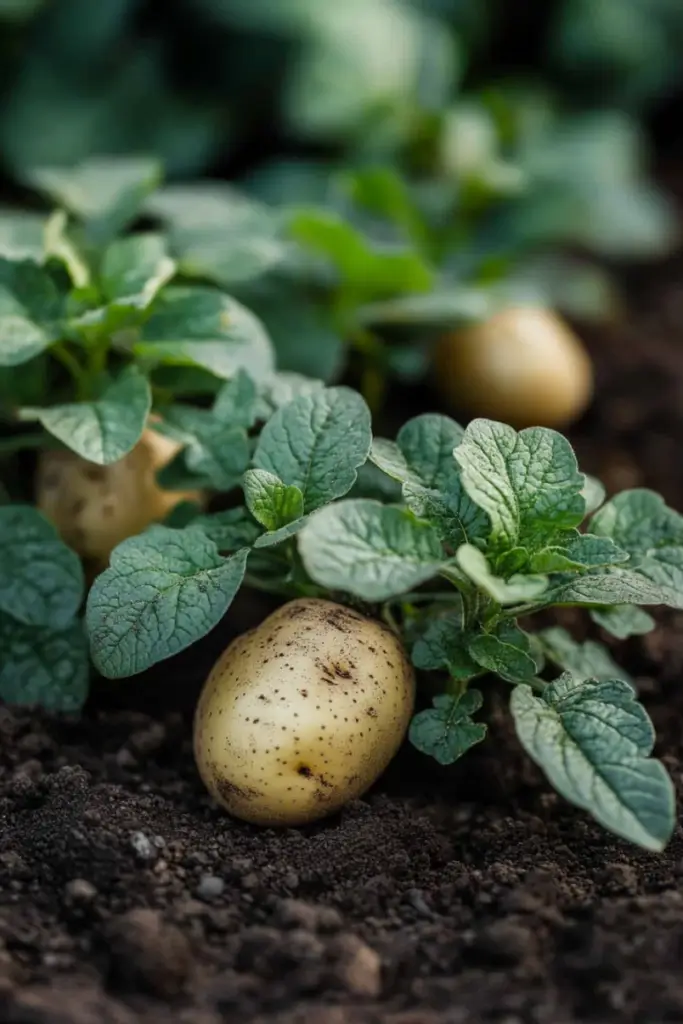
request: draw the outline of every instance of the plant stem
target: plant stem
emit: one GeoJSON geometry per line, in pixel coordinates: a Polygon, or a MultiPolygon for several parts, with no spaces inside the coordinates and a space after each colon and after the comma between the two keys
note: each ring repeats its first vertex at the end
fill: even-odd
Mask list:
{"type": "Polygon", "coordinates": [[[83,398],[87,395],[88,387],[88,375],[85,369],[64,343],[59,343],[51,347],[50,352],[69,372],[77,385],[79,398],[83,398]]]}

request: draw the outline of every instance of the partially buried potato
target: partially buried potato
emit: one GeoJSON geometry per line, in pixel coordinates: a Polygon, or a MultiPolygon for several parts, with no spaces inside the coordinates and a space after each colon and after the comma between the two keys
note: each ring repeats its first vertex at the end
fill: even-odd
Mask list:
{"type": "Polygon", "coordinates": [[[540,426],[562,428],[580,416],[589,404],[593,390],[593,370],[591,361],[581,342],[554,312],[539,307],[521,306],[506,308],[486,320],[442,336],[437,343],[434,355],[435,384],[449,405],[457,411],[503,421],[515,427],[540,426]]]}
{"type": "Polygon", "coordinates": [[[65,450],[43,452],[39,460],[36,484],[36,502],[38,507],[56,526],[65,542],[84,558],[104,567],[108,563],[111,552],[122,541],[141,532],[154,522],[163,520],[176,505],[183,501],[201,503],[202,495],[195,491],[165,491],[157,484],[156,475],[180,450],[181,444],[147,428],[141,439],[132,451],[117,462],[104,466],[89,462],[73,452],[65,450]]]}
{"type": "Polygon", "coordinates": [[[369,788],[397,752],[409,723],[414,702],[415,676],[399,639],[385,626],[337,603],[316,599],[296,599],[281,607],[256,629],[238,638],[227,648],[207,679],[195,715],[194,750],[199,772],[209,791],[227,810],[246,821],[269,826],[295,826],[329,815],[369,788]]]}

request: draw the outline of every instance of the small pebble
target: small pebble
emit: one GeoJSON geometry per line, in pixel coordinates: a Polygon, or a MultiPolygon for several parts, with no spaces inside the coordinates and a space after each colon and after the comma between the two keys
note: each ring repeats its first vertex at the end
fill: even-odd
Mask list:
{"type": "Polygon", "coordinates": [[[225,884],[222,878],[209,874],[204,874],[200,879],[196,892],[199,899],[206,901],[211,901],[221,896],[225,888],[225,884]]]}
{"type": "Polygon", "coordinates": [[[66,896],[73,902],[84,903],[92,902],[96,897],[98,893],[97,889],[93,884],[86,880],[81,878],[75,878],[68,882],[65,887],[66,896]]]}
{"type": "Polygon", "coordinates": [[[132,834],[130,839],[130,843],[137,857],[142,861],[151,861],[156,859],[157,855],[157,850],[150,839],[144,832],[139,831],[132,834]]]}

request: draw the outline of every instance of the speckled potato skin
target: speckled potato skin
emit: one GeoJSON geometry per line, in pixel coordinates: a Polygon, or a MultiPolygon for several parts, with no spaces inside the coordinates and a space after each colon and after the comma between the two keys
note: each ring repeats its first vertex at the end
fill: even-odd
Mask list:
{"type": "Polygon", "coordinates": [[[436,344],[434,355],[435,385],[454,411],[500,420],[515,427],[542,426],[561,429],[579,417],[589,404],[593,391],[593,369],[591,361],[581,341],[554,312],[539,307],[519,306],[502,310],[487,320],[442,336],[436,344]]]}
{"type": "Polygon", "coordinates": [[[202,495],[195,491],[175,492],[161,490],[156,481],[156,473],[172,459],[180,448],[181,444],[147,428],[137,446],[119,461],[104,467],[87,461],[69,450],[44,451],[39,459],[36,481],[36,505],[56,526],[65,542],[83,557],[103,568],[107,565],[112,549],[126,539],[139,533],[154,522],[163,520],[176,505],[183,501],[202,502],[202,495]]]}
{"type": "Polygon", "coordinates": [[[234,641],[224,652],[207,679],[195,714],[194,751],[200,775],[212,795],[230,812],[245,821],[268,826],[297,826],[330,814],[369,788],[397,752],[409,723],[413,707],[415,686],[413,669],[398,638],[387,627],[339,604],[317,599],[295,599],[280,608],[257,628],[234,641]]]}

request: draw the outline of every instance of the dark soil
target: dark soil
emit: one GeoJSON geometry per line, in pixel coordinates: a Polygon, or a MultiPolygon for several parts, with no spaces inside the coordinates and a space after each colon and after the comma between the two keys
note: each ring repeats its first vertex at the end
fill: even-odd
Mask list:
{"type": "MultiPolygon", "coordinates": [[[[198,651],[158,670],[151,679],[101,692],[81,722],[0,710],[0,1021],[4,1024],[218,1024],[222,1021],[273,1024],[435,1024],[683,1021],[683,834],[680,830],[663,856],[648,855],[615,840],[557,798],[518,749],[505,718],[502,691],[489,695],[492,738],[451,771],[440,770],[406,750],[374,792],[326,823],[300,830],[268,831],[243,825],[215,809],[197,778],[190,753],[188,713],[202,675],[230,634],[261,612],[244,602],[198,651]]],[[[598,369],[600,399],[573,435],[584,468],[601,476],[612,489],[650,485],[683,510],[683,266],[675,263],[639,283],[637,305],[626,323],[591,340],[598,369]]],[[[653,635],[621,645],[617,655],[634,676],[656,723],[662,754],[680,791],[683,781],[683,615],[667,613],[653,635]]],[[[584,621],[571,612],[564,622],[581,633],[584,621]]]]}

